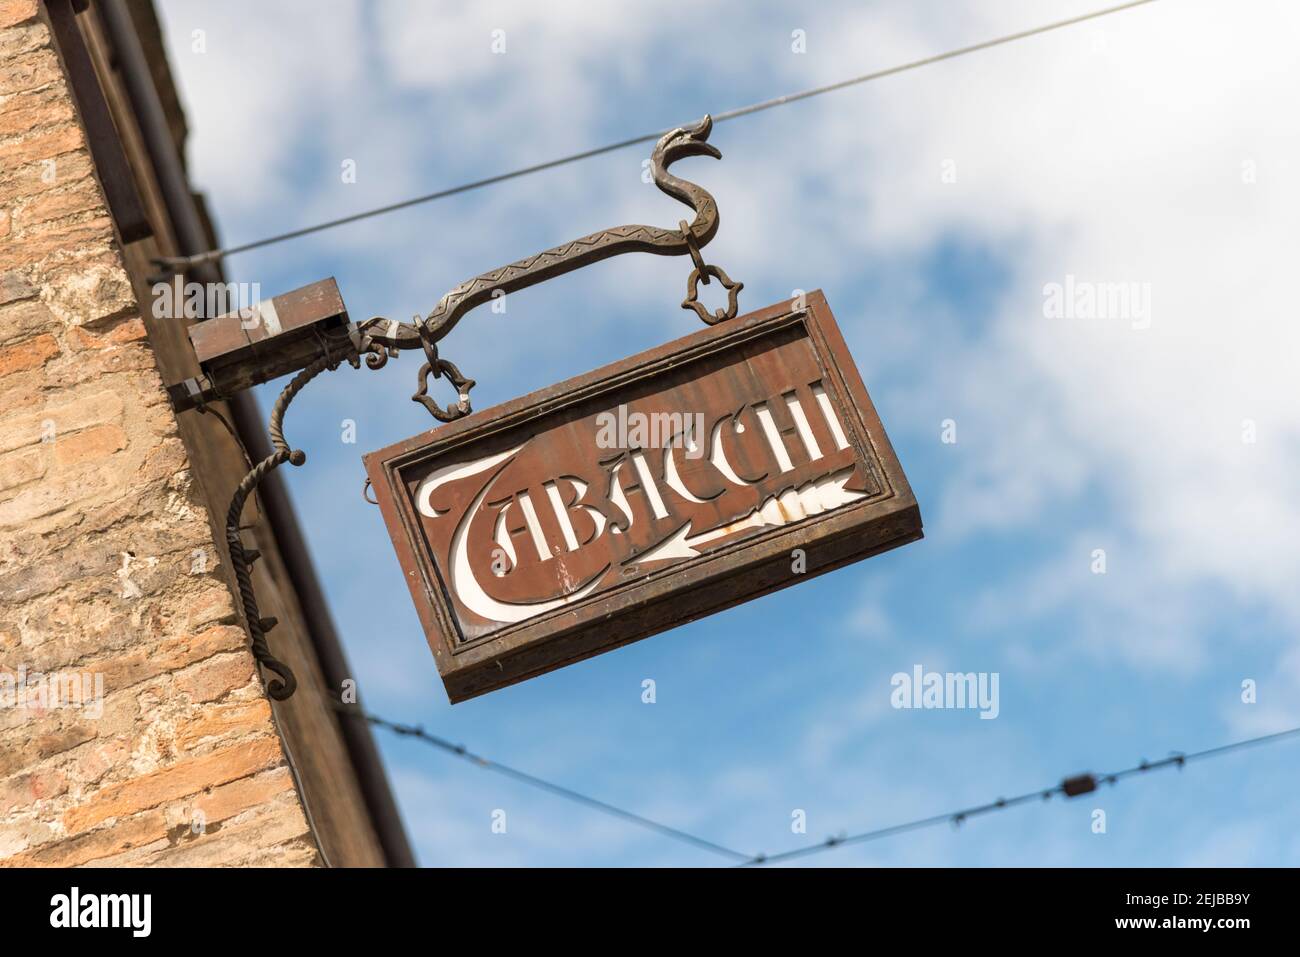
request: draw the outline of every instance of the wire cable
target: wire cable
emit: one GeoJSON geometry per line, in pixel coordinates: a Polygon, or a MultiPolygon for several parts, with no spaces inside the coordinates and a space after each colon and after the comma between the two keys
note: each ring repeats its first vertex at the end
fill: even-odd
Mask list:
{"type": "MultiPolygon", "coordinates": [[[[376,217],[555,168],[656,140],[668,131],[661,129],[558,158],[301,228],[234,246],[210,250],[190,256],[161,258],[156,263],[176,271],[223,259],[230,256],[376,217]]],[[[998,37],[825,85],[769,99],[711,115],[715,123],[743,117],[1010,43],[1152,3],[1157,0],[1132,0],[1124,3],[998,37]]]]}
{"type": "Polygon", "coordinates": [[[1087,772],[1070,777],[1050,787],[968,808],[939,814],[852,835],[830,837],[819,843],[773,854],[747,855],[725,846],[653,820],[475,754],[465,748],[428,732],[421,726],[390,721],[361,708],[327,696],[326,700],[339,712],[388,730],[398,735],[415,738],[478,766],[683,842],[731,858],[740,867],[765,865],[813,855],[851,844],[858,844],[946,823],[958,826],[970,818],[1036,801],[1048,800],[1057,793],[1071,798],[1095,791],[1100,783],[1114,785],[1125,778],[1168,767],[1182,767],[1190,762],[1219,756],[1253,747],[1277,743],[1300,735],[1298,727],[1189,753],[1172,752],[1168,757],[1154,761],[1142,760],[1135,766],[1100,775],[1087,772]]]}
{"type": "Polygon", "coordinates": [[[396,723],[370,713],[359,707],[328,698],[331,704],[341,713],[358,718],[402,736],[415,738],[487,770],[493,771],[515,780],[690,845],[743,863],[753,859],[751,855],[740,852],[581,793],[470,752],[462,745],[458,745],[425,731],[422,726],[396,723]]]}
{"type": "Polygon", "coordinates": [[[863,843],[944,823],[959,825],[971,817],[1002,810],[1036,800],[1046,800],[1059,793],[1069,797],[1076,797],[1096,790],[1098,783],[1116,784],[1124,778],[1171,766],[1183,767],[1188,762],[1222,755],[1255,746],[1275,743],[1300,735],[1300,726],[1282,731],[1190,753],[1173,752],[1169,757],[1152,762],[1143,759],[1138,765],[1108,774],[1098,775],[1087,773],[1068,778],[1055,786],[1009,798],[1001,798],[987,804],[842,837],[831,837],[820,843],[770,855],[759,855],[737,866],[754,866],[786,861],[825,852],[846,845],[863,843]]]}

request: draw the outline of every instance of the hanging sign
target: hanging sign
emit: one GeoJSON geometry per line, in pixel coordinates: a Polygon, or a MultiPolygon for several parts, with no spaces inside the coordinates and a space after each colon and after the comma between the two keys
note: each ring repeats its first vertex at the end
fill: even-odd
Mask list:
{"type": "Polygon", "coordinates": [[[367,471],[450,700],[462,701],[651,635],[922,537],[920,512],[824,297],[815,291],[803,302],[783,303],[706,328],[695,334],[497,407],[474,413],[365,457],[367,471]]]}

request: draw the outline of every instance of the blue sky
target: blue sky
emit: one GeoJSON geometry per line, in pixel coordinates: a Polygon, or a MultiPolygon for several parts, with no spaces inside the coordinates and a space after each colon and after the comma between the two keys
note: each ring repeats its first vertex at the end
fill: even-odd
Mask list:
{"type": "MultiPolygon", "coordinates": [[[[286,475],[366,705],[393,720],[418,722],[483,754],[745,851],[771,852],[1039,788],[1077,771],[1111,769],[1300,724],[1300,565],[1298,328],[1294,318],[1300,66],[1287,46],[1298,12],[1286,3],[1167,0],[1145,8],[716,127],[723,160],[691,159],[679,168],[718,198],[723,226],[705,256],[745,282],[745,311],[818,287],[825,290],[923,510],[925,540],[573,667],[449,707],[378,511],[361,501],[362,456],[433,424],[410,399],[418,363],[406,355],[379,372],[345,370],[314,383],[291,410],[286,431],[310,462],[286,475]],[[918,664],[935,671],[998,672],[1000,715],[892,709],[890,676],[918,664]],[[1043,290],[1072,276],[1085,283],[1134,283],[1151,297],[1144,316],[1051,318],[1043,290]],[[807,813],[807,835],[791,833],[793,810],[807,813]],[[657,703],[641,703],[643,679],[655,679],[657,703]],[[1240,700],[1245,679],[1257,682],[1257,703],[1240,700]],[[1106,550],[1106,574],[1092,573],[1094,550],[1106,550]],[[956,443],[941,442],[944,420],[956,422],[956,443]]],[[[189,161],[227,242],[237,243],[1086,11],[1089,2],[951,2],[642,4],[208,3],[162,0],[161,13],[192,130],[189,161]]],[[[1068,803],[1057,801],[810,858],[813,865],[1275,865],[1300,863],[1296,745],[1283,745],[1135,780],[1068,803]],[[1093,833],[1093,810],[1106,811],[1106,833],[1093,833]]],[[[627,222],[674,225],[684,209],[640,180],[644,150],[633,149],[230,259],[227,273],[271,295],[335,275],[354,318],[422,314],[461,280],[575,236],[627,222]]],[[[506,314],[472,311],[442,347],[475,380],[475,408],[485,407],[694,331],[696,320],[680,308],[685,260],[627,256],[508,297],[506,314]]],[[[378,732],[378,739],[418,857],[424,865],[716,865],[717,859],[378,732]],[[491,831],[495,809],[507,812],[506,834],[491,831]]]]}

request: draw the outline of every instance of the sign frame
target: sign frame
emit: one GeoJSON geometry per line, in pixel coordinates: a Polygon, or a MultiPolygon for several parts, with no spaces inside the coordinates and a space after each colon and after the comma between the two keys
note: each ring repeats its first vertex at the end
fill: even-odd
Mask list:
{"type": "Polygon", "coordinates": [[[622,646],[924,537],[919,507],[821,290],[806,293],[803,309],[788,300],[699,331],[653,349],[458,420],[362,457],[449,699],[454,704],[622,646]],[[445,578],[427,546],[403,473],[485,437],[497,435],[607,393],[610,405],[618,405],[618,392],[655,375],[781,329],[802,326],[858,461],[866,461],[882,486],[876,495],[723,545],[680,562],[613,585],[560,610],[531,618],[480,638],[464,641],[445,578]],[[806,571],[792,571],[792,552],[803,549],[806,571]]]}

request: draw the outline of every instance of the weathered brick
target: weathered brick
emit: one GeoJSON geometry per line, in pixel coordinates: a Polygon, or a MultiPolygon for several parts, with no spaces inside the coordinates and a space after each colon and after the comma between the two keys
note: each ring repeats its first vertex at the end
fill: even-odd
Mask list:
{"type": "Polygon", "coordinates": [[[34,845],[38,845],[47,841],[54,836],[54,829],[46,822],[27,819],[7,824],[0,824],[0,861],[34,845]]]}
{"type": "Polygon", "coordinates": [[[34,333],[44,332],[58,328],[59,324],[57,319],[46,304],[34,299],[26,299],[0,305],[0,342],[8,343],[14,340],[30,336],[34,333]]]}
{"type": "Polygon", "coordinates": [[[98,742],[80,750],[76,758],[68,767],[69,777],[77,781],[84,790],[100,783],[104,778],[127,762],[131,757],[134,741],[123,736],[98,742]]]}
{"type": "Polygon", "coordinates": [[[47,456],[43,449],[38,447],[23,449],[0,457],[0,495],[9,490],[40,478],[45,474],[47,456]]]}
{"type": "Polygon", "coordinates": [[[50,34],[43,22],[33,22],[24,26],[7,29],[0,28],[0,63],[11,61],[20,55],[47,48],[50,42],[50,34]]]}
{"type": "MultiPolygon", "coordinates": [[[[23,557],[27,560],[6,563],[0,575],[0,594],[12,601],[29,601],[73,584],[83,605],[99,595],[111,596],[117,604],[119,615],[133,609],[121,600],[131,589],[124,579],[129,577],[139,585],[143,597],[146,593],[140,578],[148,571],[147,558],[144,569],[137,570],[129,559],[131,547],[118,537],[95,538],[71,556],[55,544],[45,548],[29,539],[14,538],[24,546],[23,557]]],[[[84,614],[62,626],[63,630],[48,631],[53,626],[37,608],[33,613],[32,624],[47,630],[49,643],[65,642],[80,645],[95,637],[103,642],[104,635],[95,634],[88,628],[89,618],[84,614]],[[78,634],[72,634],[67,630],[79,625],[78,634]]],[[[88,531],[83,514],[81,522],[69,527],[44,529],[37,543],[77,536],[79,532],[88,531]]],[[[115,620],[110,624],[124,635],[138,632],[127,620],[115,620]]]]}
{"type": "Polygon", "coordinates": [[[0,749],[0,776],[6,777],[40,760],[55,757],[94,739],[97,735],[98,727],[95,721],[74,715],[74,719],[65,726],[52,731],[43,732],[33,729],[25,724],[16,729],[22,733],[12,739],[7,734],[0,749]]]}
{"type": "Polygon", "coordinates": [[[92,862],[99,866],[139,866],[200,867],[231,866],[237,861],[247,857],[251,848],[274,851],[266,865],[283,866],[283,857],[313,843],[304,814],[294,795],[286,792],[270,802],[259,805],[223,822],[210,823],[201,834],[195,835],[189,825],[175,827],[176,844],[168,848],[154,847],[108,859],[92,862]]]}
{"type": "Polygon", "coordinates": [[[73,349],[102,350],[130,343],[147,341],[147,330],[142,319],[137,314],[95,332],[84,328],[72,328],[68,334],[73,349]]]}
{"type": "Polygon", "coordinates": [[[250,701],[233,701],[204,708],[176,727],[175,746],[182,751],[190,751],[205,740],[230,736],[250,736],[265,728],[271,717],[270,706],[265,699],[260,698],[250,701]]]}
{"type": "Polygon", "coordinates": [[[214,701],[234,690],[246,686],[254,677],[254,665],[252,655],[242,651],[212,659],[177,674],[174,679],[176,691],[188,696],[193,703],[204,703],[214,701]]]}
{"type": "Polygon", "coordinates": [[[40,164],[38,169],[32,171],[38,178],[51,183],[57,178],[59,157],[83,146],[84,142],[80,128],[73,121],[50,129],[36,131],[21,138],[0,142],[0,162],[6,170],[16,170],[29,164],[40,164]]]}
{"type": "Polygon", "coordinates": [[[182,759],[169,767],[103,788],[83,804],[71,809],[64,815],[63,823],[69,834],[84,831],[107,819],[133,814],[272,767],[282,761],[282,753],[277,739],[268,737],[242,743],[199,757],[182,759]]]}
{"type": "Polygon", "coordinates": [[[196,635],[188,635],[163,641],[153,648],[133,650],[128,654],[98,663],[94,666],[105,674],[105,687],[111,690],[123,689],[157,676],[175,671],[223,652],[245,648],[248,640],[242,628],[230,624],[208,629],[196,635]]]}
{"type": "MultiPolygon", "coordinates": [[[[236,616],[236,611],[233,597],[229,589],[218,581],[214,581],[210,587],[205,588],[194,596],[188,604],[187,626],[190,630],[217,623],[234,623],[236,616]]],[[[210,569],[213,561],[210,550],[204,549],[204,566],[210,569]]],[[[191,566],[196,557],[192,555],[191,566]]]]}
{"type": "Polygon", "coordinates": [[[269,802],[294,787],[292,774],[286,765],[253,776],[241,779],[220,787],[191,800],[185,809],[185,817],[194,821],[194,812],[200,812],[206,828],[243,812],[269,802]]]}
{"type": "Polygon", "coordinates": [[[12,214],[16,229],[26,232],[34,226],[73,215],[94,211],[102,214],[104,210],[97,184],[90,180],[82,180],[66,187],[46,192],[15,208],[12,214]]]}
{"type": "MultiPolygon", "coordinates": [[[[92,325],[109,322],[124,316],[138,314],[133,288],[129,277],[123,268],[115,262],[95,261],[78,264],[74,267],[50,271],[47,283],[47,300],[52,311],[68,325],[92,325]]],[[[70,230],[81,229],[83,222],[63,228],[70,230]]],[[[89,220],[85,223],[97,223],[101,220],[89,220]]]]}
{"type": "MultiPolygon", "coordinates": [[[[73,262],[77,268],[84,268],[83,260],[100,256],[112,247],[112,223],[105,215],[96,218],[35,228],[24,235],[22,243],[8,243],[11,253],[7,258],[11,265],[47,265],[51,262],[73,262]]],[[[74,295],[63,297],[62,311],[70,317],[64,321],[95,321],[81,318],[84,310],[91,315],[103,315],[96,302],[78,303],[74,295]]],[[[126,307],[121,307],[110,315],[116,315],[126,307]]]]}
{"type": "MultiPolygon", "coordinates": [[[[51,49],[45,48],[31,50],[22,54],[8,58],[0,65],[0,95],[7,95],[47,85],[58,79],[61,75],[58,59],[51,49]]],[[[0,149],[0,157],[4,153],[0,149]]]]}
{"type": "Polygon", "coordinates": [[[0,305],[6,305],[12,303],[34,298],[38,295],[39,290],[21,271],[11,270],[0,272],[0,305]]]}
{"type": "Polygon", "coordinates": [[[0,167],[0,204],[7,208],[32,198],[42,193],[91,176],[92,166],[85,152],[72,152],[16,167],[0,167]]]}
{"type": "Polygon", "coordinates": [[[10,381],[4,390],[0,390],[0,417],[28,412],[40,406],[42,399],[42,390],[39,382],[33,379],[10,381]]]}
{"type": "Polygon", "coordinates": [[[115,424],[107,424],[71,434],[52,443],[54,450],[54,460],[57,468],[62,469],[109,456],[127,446],[127,437],[122,428],[115,424]]]}
{"type": "Polygon", "coordinates": [[[124,409],[122,398],[116,392],[100,391],[95,393],[50,405],[41,410],[14,417],[0,423],[0,453],[39,442],[50,436],[55,442],[62,435],[93,426],[120,420],[124,409]]]}
{"type": "Polygon", "coordinates": [[[75,117],[71,103],[55,86],[14,94],[0,102],[0,139],[31,132],[38,129],[67,123],[75,117]]]}
{"type": "Polygon", "coordinates": [[[0,377],[38,368],[60,353],[59,344],[52,334],[45,333],[24,341],[0,348],[0,377]]]}
{"type": "Polygon", "coordinates": [[[8,815],[15,807],[26,807],[62,794],[66,792],[68,784],[66,777],[58,771],[39,771],[19,775],[8,779],[0,784],[0,815],[8,815]]]}
{"type": "Polygon", "coordinates": [[[98,859],[111,857],[133,849],[167,839],[169,830],[166,816],[162,810],[154,810],[120,821],[114,825],[97,829],[54,844],[47,844],[7,859],[0,859],[0,866],[13,867],[78,867],[98,859]]]}
{"type": "MultiPolygon", "coordinates": [[[[45,384],[51,389],[72,390],[98,383],[106,377],[127,374],[150,376],[156,369],[156,361],[151,351],[136,344],[103,348],[74,353],[66,349],[60,357],[50,363],[44,370],[45,384]]],[[[164,407],[168,414],[172,414],[170,408],[164,407]]]]}
{"type": "Polygon", "coordinates": [[[0,0],[0,30],[33,20],[38,16],[38,0],[0,0]]]}
{"type": "Polygon", "coordinates": [[[235,868],[260,868],[273,867],[282,868],[301,867],[305,868],[321,866],[320,852],[313,840],[307,835],[296,840],[282,843],[273,847],[264,847],[244,856],[225,862],[224,866],[235,868]]]}
{"type": "MultiPolygon", "coordinates": [[[[139,593],[133,600],[148,603],[155,589],[182,580],[191,581],[195,547],[211,547],[206,517],[199,511],[185,511],[176,491],[130,489],[114,502],[101,503],[89,513],[81,512],[77,524],[42,528],[38,535],[15,530],[12,555],[0,553],[0,596],[27,601],[76,584],[83,607],[96,595],[109,595],[116,600],[138,589],[139,593]],[[138,587],[129,587],[127,578],[138,587]]],[[[187,624],[189,584],[167,601],[169,618],[178,623],[172,635],[195,630],[187,624]]],[[[40,620],[40,626],[55,635],[63,634],[70,625],[40,620]]],[[[104,627],[134,634],[140,629],[117,619],[104,627]]],[[[117,614],[131,606],[116,602],[117,614]]],[[[33,626],[44,616],[39,612],[32,618],[33,626]]],[[[83,611],[78,620],[84,622],[88,617],[83,611]]]]}
{"type": "Polygon", "coordinates": [[[0,502],[0,528],[18,525],[72,508],[79,503],[98,497],[104,488],[113,486],[117,477],[110,468],[100,467],[73,480],[60,482],[45,482],[23,490],[7,501],[0,502]]]}
{"type": "Polygon", "coordinates": [[[138,467],[138,474],[141,479],[148,481],[168,481],[188,468],[189,462],[182,442],[177,437],[164,437],[146,455],[138,467]]]}

